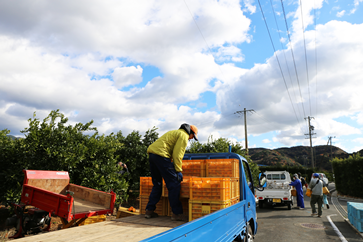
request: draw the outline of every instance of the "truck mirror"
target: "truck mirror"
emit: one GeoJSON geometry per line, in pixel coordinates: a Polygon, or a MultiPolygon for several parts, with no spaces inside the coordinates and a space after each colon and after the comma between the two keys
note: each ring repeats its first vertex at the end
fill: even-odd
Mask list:
{"type": "Polygon", "coordinates": [[[263,173],[259,173],[259,186],[265,188],[267,186],[267,182],[266,175],[263,173]]]}

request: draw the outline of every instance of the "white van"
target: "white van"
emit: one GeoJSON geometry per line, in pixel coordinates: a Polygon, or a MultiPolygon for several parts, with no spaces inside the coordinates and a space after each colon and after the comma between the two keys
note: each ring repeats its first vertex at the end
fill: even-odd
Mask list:
{"type": "Polygon", "coordinates": [[[264,204],[275,205],[279,204],[287,206],[289,210],[291,210],[293,203],[291,192],[292,187],[289,185],[291,182],[291,178],[289,172],[285,171],[267,171],[262,174],[265,174],[267,181],[265,185],[263,190],[256,189],[256,196],[258,200],[259,208],[263,208],[264,204]]]}

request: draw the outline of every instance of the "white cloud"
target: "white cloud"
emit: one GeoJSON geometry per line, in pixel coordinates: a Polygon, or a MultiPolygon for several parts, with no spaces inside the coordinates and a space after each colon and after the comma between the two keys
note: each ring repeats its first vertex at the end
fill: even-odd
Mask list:
{"type": "Polygon", "coordinates": [[[142,73],[143,69],[139,66],[135,67],[136,66],[131,66],[129,67],[121,67],[115,68],[113,74],[112,74],[115,85],[118,88],[126,87],[131,85],[135,85],[141,82],[142,80],[142,73]]]}
{"type": "Polygon", "coordinates": [[[345,13],[345,10],[341,10],[343,11],[337,12],[336,16],[339,17],[343,17],[345,13]]]}
{"type": "Polygon", "coordinates": [[[256,11],[256,6],[253,5],[254,1],[255,0],[243,0],[245,7],[244,11],[250,12],[250,14],[254,14],[256,11]]]}
{"type": "Polygon", "coordinates": [[[262,142],[266,144],[269,143],[270,143],[272,142],[268,139],[263,139],[262,142]]]}
{"type": "Polygon", "coordinates": [[[354,14],[358,7],[361,1],[362,3],[363,1],[363,0],[354,0],[354,7],[350,12],[350,14],[354,14]]]}

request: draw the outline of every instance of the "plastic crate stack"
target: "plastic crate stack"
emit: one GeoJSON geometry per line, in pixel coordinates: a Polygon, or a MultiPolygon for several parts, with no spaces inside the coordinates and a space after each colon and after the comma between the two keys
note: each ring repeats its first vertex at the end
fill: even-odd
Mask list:
{"type": "Polygon", "coordinates": [[[359,203],[349,202],[347,204],[348,213],[348,217],[350,222],[358,231],[362,233],[363,231],[363,203],[359,203]]]}
{"type": "MultiPolygon", "coordinates": [[[[239,161],[236,159],[216,159],[210,160],[183,160],[182,165],[183,180],[181,184],[180,200],[183,207],[183,214],[189,217],[190,221],[237,203],[240,195],[239,186],[239,161]]],[[[140,177],[140,210],[141,214],[145,214],[145,208],[148,202],[149,196],[153,186],[151,177],[140,177]]],[[[164,181],[163,182],[162,198],[156,206],[155,212],[162,216],[171,216],[172,213],[168,198],[168,190],[164,181]]]]}
{"type": "Polygon", "coordinates": [[[205,177],[190,177],[189,215],[189,221],[196,219],[239,202],[239,163],[237,159],[218,159],[208,160],[204,160],[205,173],[205,177]]]}
{"type": "MultiPolygon", "coordinates": [[[[140,214],[145,214],[145,210],[147,203],[148,203],[150,194],[153,186],[151,177],[140,177],[140,189],[139,204],[140,214]]],[[[156,208],[155,212],[159,215],[162,216],[166,216],[168,213],[168,199],[162,197],[158,203],[156,204],[156,208]]]]}

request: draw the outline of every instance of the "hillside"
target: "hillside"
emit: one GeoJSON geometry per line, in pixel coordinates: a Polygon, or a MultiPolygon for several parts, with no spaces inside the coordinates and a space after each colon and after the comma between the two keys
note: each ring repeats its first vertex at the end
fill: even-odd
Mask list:
{"type": "MultiPolygon", "coordinates": [[[[292,166],[294,165],[311,167],[311,158],[310,147],[306,146],[294,146],[296,147],[285,148],[287,147],[274,149],[273,150],[264,148],[249,148],[249,154],[254,162],[260,165],[288,165],[292,166]]],[[[330,157],[332,152],[333,159],[336,157],[341,158],[345,158],[351,155],[346,152],[338,147],[325,145],[320,146],[314,146],[314,159],[316,162],[316,167],[323,170],[331,170],[330,157]]],[[[363,154],[363,150],[359,153],[363,154]]]]}

